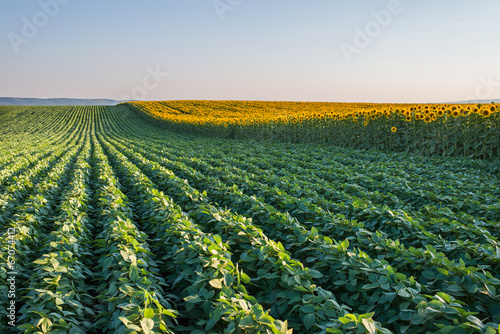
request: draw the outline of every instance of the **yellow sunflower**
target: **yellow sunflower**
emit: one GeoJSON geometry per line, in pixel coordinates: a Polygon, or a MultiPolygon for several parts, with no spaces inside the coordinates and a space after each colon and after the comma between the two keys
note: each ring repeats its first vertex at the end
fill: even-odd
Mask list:
{"type": "Polygon", "coordinates": [[[489,117],[491,114],[490,110],[486,109],[482,109],[484,110],[481,110],[481,115],[484,117],[489,117]]]}

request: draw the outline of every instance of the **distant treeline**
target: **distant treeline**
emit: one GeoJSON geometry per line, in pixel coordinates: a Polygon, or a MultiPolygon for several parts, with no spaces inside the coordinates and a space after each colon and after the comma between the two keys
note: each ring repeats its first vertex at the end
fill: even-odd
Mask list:
{"type": "Polygon", "coordinates": [[[68,106],[81,105],[115,105],[124,101],[120,101],[109,99],[84,99],[62,98],[41,99],[39,98],[26,98],[4,97],[0,97],[0,105],[11,105],[18,106],[22,105],[27,106],[53,106],[64,105],[68,106]]]}

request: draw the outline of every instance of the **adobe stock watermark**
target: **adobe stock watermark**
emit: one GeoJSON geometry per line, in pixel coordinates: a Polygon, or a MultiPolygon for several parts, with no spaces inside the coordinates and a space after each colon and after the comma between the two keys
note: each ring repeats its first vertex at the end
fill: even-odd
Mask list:
{"type": "Polygon", "coordinates": [[[355,26],[354,31],[355,35],[352,43],[342,42],[339,46],[344,57],[348,63],[351,63],[354,55],[358,55],[371,44],[373,40],[377,38],[382,33],[383,29],[389,26],[395,16],[403,12],[404,8],[400,0],[390,0],[388,3],[386,8],[379,11],[373,11],[370,13],[373,20],[368,21],[363,27],[355,26]]]}
{"type": "Polygon", "coordinates": [[[8,325],[14,327],[16,323],[16,283],[18,274],[15,269],[16,263],[16,255],[15,242],[16,228],[8,228],[7,234],[7,266],[8,270],[7,275],[7,284],[8,304],[6,305],[6,309],[8,321],[7,320],[8,325]]]}
{"type": "Polygon", "coordinates": [[[38,3],[40,10],[33,14],[31,18],[25,17],[22,18],[22,25],[20,33],[11,32],[6,35],[14,52],[18,55],[21,45],[26,45],[38,35],[41,29],[48,25],[51,19],[55,17],[59,14],[61,6],[68,4],[71,0],[40,0],[38,3]]]}
{"type": "Polygon", "coordinates": [[[125,101],[138,100],[146,100],[149,93],[159,88],[162,83],[163,83],[165,78],[169,76],[169,72],[163,72],[160,67],[160,65],[156,65],[154,69],[150,66],[145,67],[146,74],[143,78],[141,84],[134,86],[131,90],[129,94],[125,94],[121,96],[121,99],[125,101]]]}
{"type": "Polygon", "coordinates": [[[468,96],[465,101],[472,101],[494,99],[500,97],[500,80],[498,80],[500,75],[493,77],[495,75],[491,74],[486,77],[481,75],[478,79],[478,82],[476,86],[474,91],[474,95],[468,96]]]}
{"type": "Polygon", "coordinates": [[[242,4],[244,0],[214,0],[212,4],[213,4],[215,10],[221,21],[224,21],[226,13],[229,12],[233,12],[236,8],[242,4]]]}

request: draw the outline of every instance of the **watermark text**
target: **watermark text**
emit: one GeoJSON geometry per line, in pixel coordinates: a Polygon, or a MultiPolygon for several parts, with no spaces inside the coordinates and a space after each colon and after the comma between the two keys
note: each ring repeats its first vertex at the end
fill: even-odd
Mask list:
{"type": "Polygon", "coordinates": [[[59,14],[61,6],[68,4],[71,0],[40,0],[38,3],[40,10],[33,14],[31,18],[25,17],[21,18],[22,24],[20,33],[11,32],[6,35],[14,52],[17,54],[20,52],[20,47],[27,44],[37,36],[42,28],[44,28],[50,21],[50,19],[55,17],[59,14]]]}
{"type": "Polygon", "coordinates": [[[7,275],[8,298],[9,302],[7,306],[7,310],[8,326],[15,326],[16,320],[16,282],[18,274],[16,270],[16,255],[15,242],[16,228],[8,228],[7,243],[7,266],[8,270],[7,275]]]}

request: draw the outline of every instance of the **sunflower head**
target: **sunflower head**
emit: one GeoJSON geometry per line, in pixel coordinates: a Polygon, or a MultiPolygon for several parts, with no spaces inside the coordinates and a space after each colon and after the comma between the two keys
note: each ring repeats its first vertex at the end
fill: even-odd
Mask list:
{"type": "Polygon", "coordinates": [[[424,120],[426,123],[430,123],[431,121],[432,120],[430,115],[425,115],[424,120]]]}
{"type": "Polygon", "coordinates": [[[396,127],[392,127],[391,130],[391,132],[395,133],[397,130],[397,128],[396,127]]]}
{"type": "Polygon", "coordinates": [[[443,116],[444,114],[444,110],[443,109],[439,109],[437,112],[437,116],[443,116]]]}
{"type": "Polygon", "coordinates": [[[488,117],[492,114],[491,113],[489,109],[484,109],[481,111],[481,115],[484,117],[488,117]]]}

